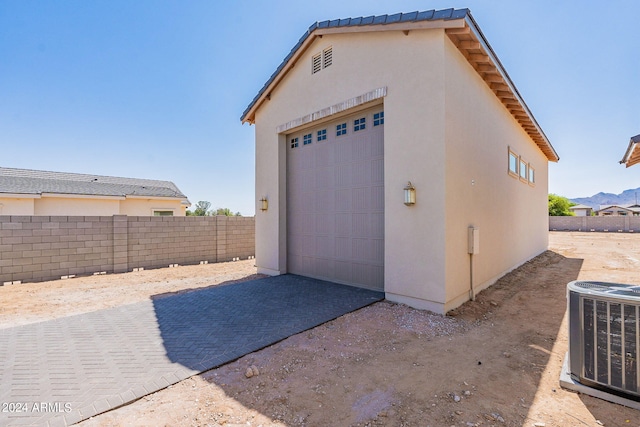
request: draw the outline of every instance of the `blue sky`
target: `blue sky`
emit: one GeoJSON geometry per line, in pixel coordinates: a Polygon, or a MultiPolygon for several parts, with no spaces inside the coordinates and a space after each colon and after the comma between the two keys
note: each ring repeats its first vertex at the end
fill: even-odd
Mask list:
{"type": "Polygon", "coordinates": [[[627,169],[619,164],[631,136],[640,134],[640,38],[637,33],[638,1],[495,1],[487,0],[447,1],[338,1],[308,2],[277,0],[267,1],[163,1],[159,0],[59,1],[0,0],[0,166],[168,180],[174,181],[193,203],[202,200],[248,215],[254,214],[254,128],[240,123],[239,116],[309,25],[320,20],[421,10],[468,7],[541,126],[561,157],[560,163],[550,165],[549,191],[570,197],[589,196],[600,191],[618,193],[625,189],[640,187],[640,165],[627,169]]]}

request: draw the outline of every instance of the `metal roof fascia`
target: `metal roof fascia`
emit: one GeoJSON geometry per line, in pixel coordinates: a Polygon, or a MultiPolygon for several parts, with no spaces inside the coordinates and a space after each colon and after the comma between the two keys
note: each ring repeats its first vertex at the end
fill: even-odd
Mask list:
{"type": "Polygon", "coordinates": [[[543,138],[555,157],[553,161],[557,162],[560,158],[544,132],[540,126],[513,82],[490,45],[488,41],[482,32],[469,11],[468,10],[465,19],[469,27],[481,44],[486,52],[497,67],[496,67],[513,93],[521,104],[537,130],[543,138]]]}

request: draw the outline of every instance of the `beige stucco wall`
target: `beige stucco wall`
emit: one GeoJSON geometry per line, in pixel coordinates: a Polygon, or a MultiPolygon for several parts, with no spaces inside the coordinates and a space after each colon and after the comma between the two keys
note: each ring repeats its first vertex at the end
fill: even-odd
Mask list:
{"type": "Polygon", "coordinates": [[[100,199],[87,196],[71,196],[67,197],[42,195],[44,196],[30,197],[0,198],[0,215],[31,215],[44,216],[48,215],[59,216],[79,215],[84,216],[106,216],[122,214],[132,216],[148,216],[153,215],[153,210],[170,210],[174,212],[174,216],[185,216],[186,208],[178,199],[152,199],[113,197],[100,199]]]}
{"type": "Polygon", "coordinates": [[[379,32],[326,35],[314,42],[256,113],[256,263],[260,273],[277,274],[286,273],[286,135],[277,133],[276,127],[303,116],[382,87],[388,88],[383,100],[385,117],[385,290],[387,299],[442,313],[460,301],[469,284],[469,262],[467,252],[467,226],[472,224],[481,228],[481,252],[476,261],[477,282],[480,286],[546,248],[546,200],[541,205],[543,212],[533,202],[546,195],[547,164],[545,158],[455,48],[441,29],[404,32],[379,32]],[[534,188],[507,175],[507,148],[510,144],[535,165],[538,182],[534,188]],[[333,48],[333,65],[316,74],[311,75],[311,56],[330,46],[333,48]],[[403,205],[403,188],[410,180],[417,189],[417,204],[411,207],[403,205]],[[258,199],[269,198],[269,210],[261,213],[258,199]],[[498,188],[488,183],[498,179],[498,188]],[[471,188],[470,179],[476,179],[477,184],[471,188]]]}
{"type": "Polygon", "coordinates": [[[120,201],[119,206],[120,214],[132,216],[148,216],[153,215],[153,210],[173,211],[173,216],[186,216],[186,207],[182,205],[180,200],[170,199],[153,199],[131,198],[127,198],[124,200],[120,201]]]}
{"type": "Polygon", "coordinates": [[[468,253],[468,226],[478,227],[480,231],[480,253],[473,257],[473,279],[476,292],[488,286],[505,273],[547,249],[548,239],[547,193],[548,162],[546,157],[450,41],[445,41],[446,128],[446,297],[445,312],[468,300],[470,284],[470,259],[468,253]],[[509,147],[535,168],[536,181],[534,186],[508,174],[508,151],[509,147]]]}
{"type": "Polygon", "coordinates": [[[34,209],[34,198],[4,198],[0,197],[0,215],[33,215],[34,209]]]}
{"type": "Polygon", "coordinates": [[[48,215],[61,216],[75,215],[92,216],[104,216],[115,215],[119,213],[119,200],[114,198],[110,200],[73,197],[43,197],[35,200],[33,215],[42,216],[48,215]]]}

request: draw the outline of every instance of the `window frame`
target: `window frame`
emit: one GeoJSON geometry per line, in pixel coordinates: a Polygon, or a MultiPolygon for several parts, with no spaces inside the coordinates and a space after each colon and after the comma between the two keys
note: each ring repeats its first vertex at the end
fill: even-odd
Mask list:
{"type": "Polygon", "coordinates": [[[524,182],[528,182],[528,163],[520,157],[519,160],[519,179],[524,182]]]}
{"type": "Polygon", "coordinates": [[[327,129],[325,128],[323,129],[321,129],[316,132],[316,138],[317,142],[324,141],[327,139],[327,129]]]}
{"type": "Polygon", "coordinates": [[[381,111],[377,113],[374,113],[373,118],[373,125],[374,127],[382,125],[384,125],[384,111],[381,111]]]}
{"type": "Polygon", "coordinates": [[[508,166],[507,170],[509,175],[515,178],[519,178],[519,164],[520,156],[514,151],[509,147],[508,150],[508,166]],[[511,164],[512,166],[512,158],[515,162],[515,167],[512,171],[511,164]]]}
{"type": "Polygon", "coordinates": [[[366,130],[366,116],[363,116],[363,117],[356,119],[353,120],[353,131],[354,133],[359,131],[366,130]]]}
{"type": "Polygon", "coordinates": [[[303,134],[303,146],[306,146],[312,144],[313,140],[313,133],[303,134]]]}
{"type": "Polygon", "coordinates": [[[535,169],[529,162],[528,169],[528,181],[529,185],[534,186],[535,186],[535,169]]]}
{"type": "Polygon", "coordinates": [[[342,136],[347,134],[347,123],[345,122],[336,125],[336,137],[342,136]]]}
{"type": "Polygon", "coordinates": [[[297,137],[292,137],[290,141],[290,147],[291,149],[298,148],[299,146],[299,138],[297,137]]]}
{"type": "Polygon", "coordinates": [[[175,209],[167,208],[153,208],[151,209],[152,213],[152,216],[175,216],[175,209]]]}

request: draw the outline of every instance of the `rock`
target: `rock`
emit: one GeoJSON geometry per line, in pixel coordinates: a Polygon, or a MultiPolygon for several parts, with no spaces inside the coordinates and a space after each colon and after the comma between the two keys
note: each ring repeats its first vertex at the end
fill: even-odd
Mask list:
{"type": "Polygon", "coordinates": [[[247,368],[245,375],[246,378],[250,378],[254,376],[253,370],[252,370],[251,367],[247,368]]]}
{"type": "Polygon", "coordinates": [[[258,368],[254,365],[253,364],[250,368],[252,371],[254,376],[258,376],[260,374],[258,368]]]}
{"type": "Polygon", "coordinates": [[[533,427],[546,427],[546,423],[542,422],[537,422],[533,424],[533,427]]]}
{"type": "Polygon", "coordinates": [[[465,392],[464,390],[464,395],[466,396],[470,396],[471,394],[472,393],[468,390],[466,390],[465,392]]]}
{"type": "Polygon", "coordinates": [[[456,394],[453,394],[453,399],[455,402],[459,402],[461,401],[461,397],[456,394]]]}
{"type": "Polygon", "coordinates": [[[506,358],[510,358],[511,356],[511,354],[507,352],[503,352],[503,356],[506,358]]]}
{"type": "Polygon", "coordinates": [[[493,419],[501,423],[505,423],[505,421],[503,417],[499,414],[497,413],[493,413],[490,415],[494,418],[493,419]]]}

